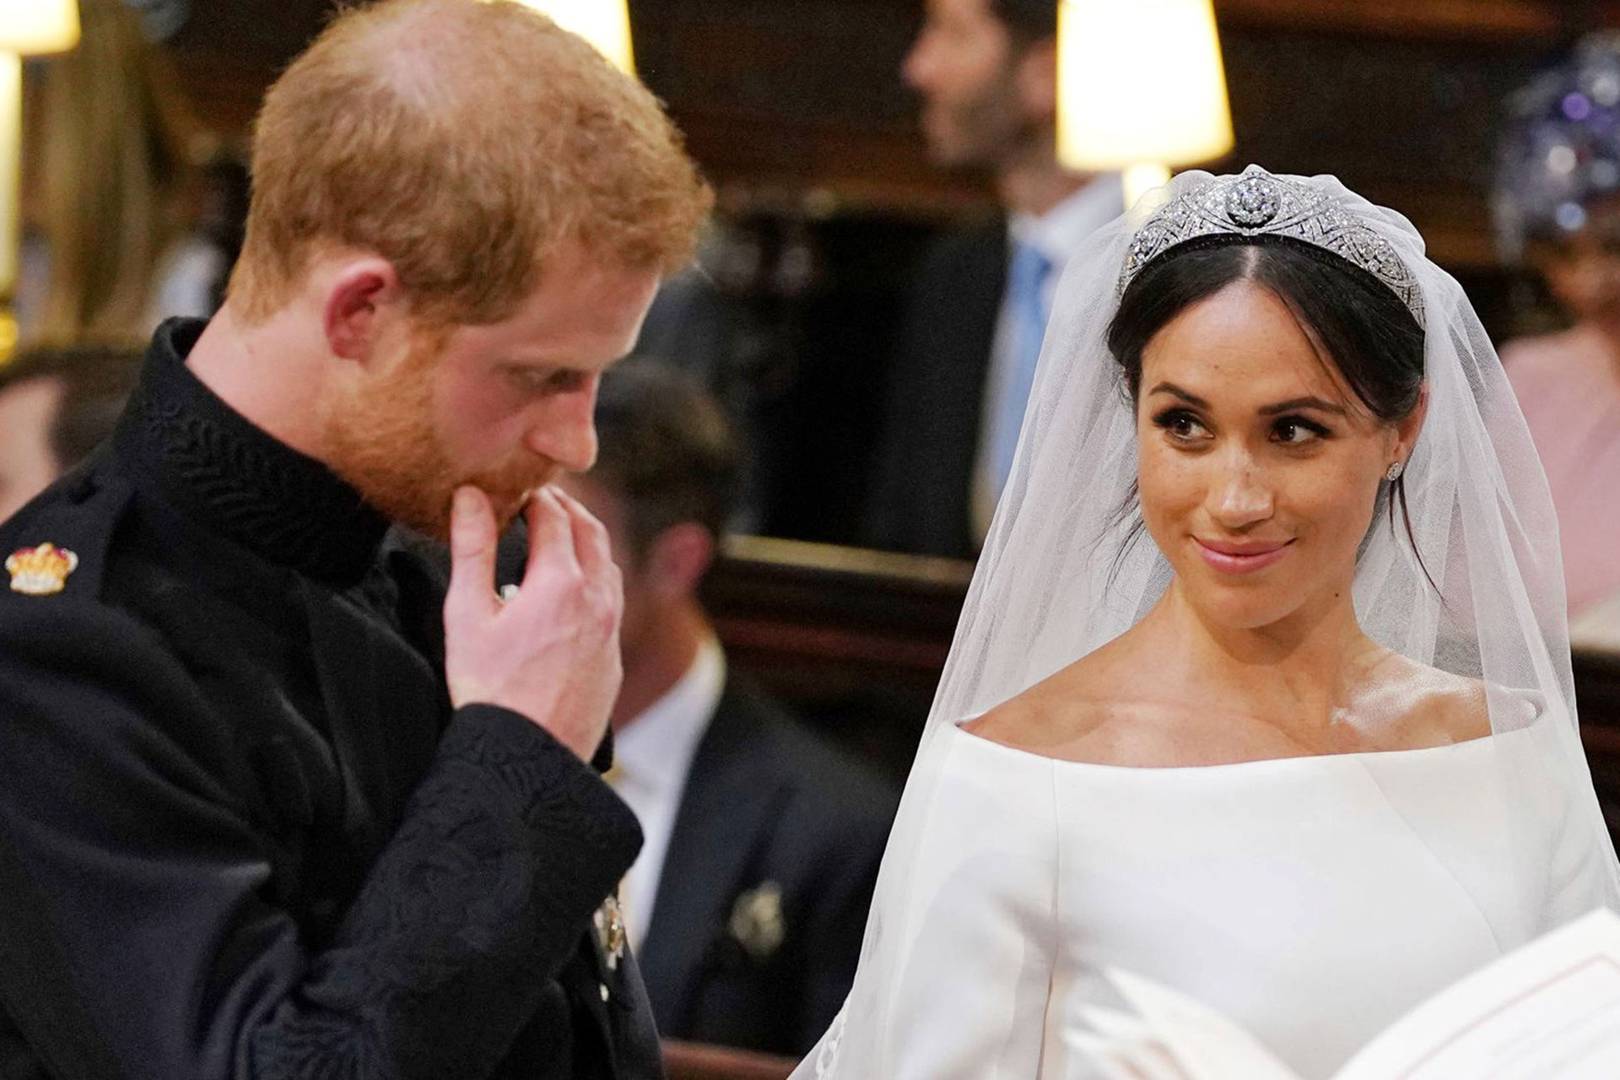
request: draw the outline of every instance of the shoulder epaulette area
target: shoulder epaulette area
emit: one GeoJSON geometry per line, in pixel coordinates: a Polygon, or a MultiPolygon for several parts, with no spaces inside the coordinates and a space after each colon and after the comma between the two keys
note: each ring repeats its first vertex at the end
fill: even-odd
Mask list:
{"type": "Polygon", "coordinates": [[[66,476],[0,526],[0,555],[6,575],[0,579],[0,603],[36,603],[69,600],[94,600],[100,596],[110,541],[130,502],[132,491],[125,481],[90,470],[79,470],[66,476]]]}

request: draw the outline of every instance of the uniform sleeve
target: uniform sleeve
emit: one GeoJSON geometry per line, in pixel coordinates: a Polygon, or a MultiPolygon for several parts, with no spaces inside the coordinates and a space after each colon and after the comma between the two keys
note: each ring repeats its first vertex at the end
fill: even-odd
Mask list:
{"type": "Polygon", "coordinates": [[[229,717],[212,715],[184,672],[142,627],[91,605],[42,601],[6,605],[0,598],[0,1001],[55,1078],[475,1078],[489,1075],[531,1015],[548,979],[576,952],[596,907],[631,863],[641,842],[633,814],[583,762],[525,718],[492,706],[465,707],[455,716],[396,833],[371,868],[330,949],[306,951],[292,917],[272,901],[268,851],[244,810],[229,717]]]}

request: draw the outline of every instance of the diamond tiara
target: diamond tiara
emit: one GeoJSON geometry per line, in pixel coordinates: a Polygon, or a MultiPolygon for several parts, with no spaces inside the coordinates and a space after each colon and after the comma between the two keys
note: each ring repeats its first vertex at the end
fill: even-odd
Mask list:
{"type": "Polygon", "coordinates": [[[1425,323],[1422,296],[1415,278],[1386,239],[1345,211],[1337,200],[1307,184],[1279,177],[1251,164],[1241,175],[1217,177],[1181,195],[1155,212],[1133,237],[1118,285],[1120,294],[1148,263],[1175,247],[1201,237],[1223,235],[1290,237],[1330,251],[1369,273],[1394,292],[1422,327],[1425,323]]]}

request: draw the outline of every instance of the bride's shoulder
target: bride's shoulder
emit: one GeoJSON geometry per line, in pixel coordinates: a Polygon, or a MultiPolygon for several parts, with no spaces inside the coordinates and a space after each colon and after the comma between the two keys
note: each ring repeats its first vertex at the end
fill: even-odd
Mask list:
{"type": "Polygon", "coordinates": [[[1448,672],[1389,651],[1372,671],[1363,695],[1363,706],[1371,715],[1391,718],[1398,730],[1392,734],[1395,743],[1411,746],[1441,745],[1472,740],[1492,733],[1485,684],[1480,680],[1448,672]]]}
{"type": "Polygon", "coordinates": [[[1125,703],[1133,696],[1122,692],[1120,658],[1106,647],[1073,663],[1020,694],[962,726],[971,734],[1006,746],[1052,758],[1105,763],[1127,763],[1137,758],[1154,758],[1159,726],[1139,702],[1127,707],[1125,703]]]}

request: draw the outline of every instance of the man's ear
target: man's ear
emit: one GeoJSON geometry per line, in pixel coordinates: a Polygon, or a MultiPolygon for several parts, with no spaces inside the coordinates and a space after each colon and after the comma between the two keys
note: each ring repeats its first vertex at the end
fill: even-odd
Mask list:
{"type": "Polygon", "coordinates": [[[379,315],[381,309],[397,305],[402,296],[397,274],[389,260],[369,256],[346,261],[340,265],[327,287],[323,315],[323,328],[328,345],[334,354],[345,359],[365,362],[371,356],[380,332],[379,315]]]}
{"type": "Polygon", "coordinates": [[[1029,119],[1038,123],[1055,122],[1058,99],[1058,78],[1057,45],[1055,37],[1028,44],[1014,62],[1014,73],[1015,86],[1023,111],[1029,119]]]}
{"type": "Polygon", "coordinates": [[[667,528],[654,539],[642,563],[644,579],[657,591],[671,598],[693,596],[716,556],[716,540],[708,529],[694,522],[681,522],[667,528]]]}

